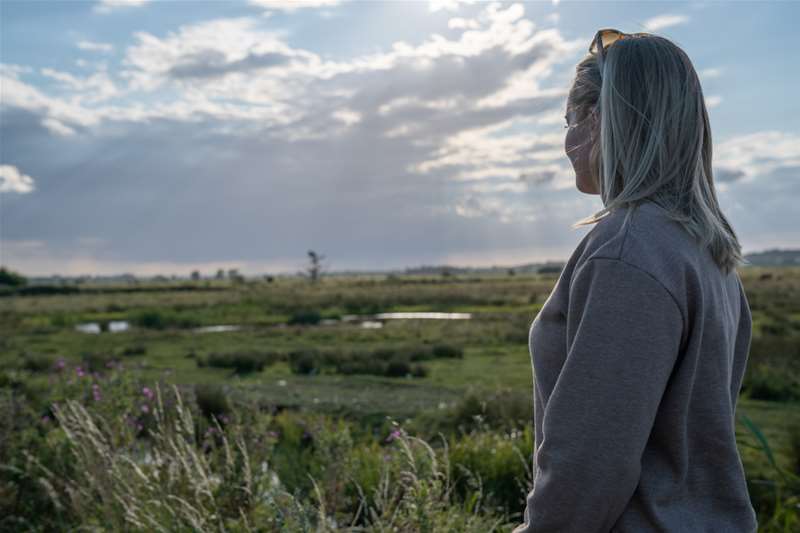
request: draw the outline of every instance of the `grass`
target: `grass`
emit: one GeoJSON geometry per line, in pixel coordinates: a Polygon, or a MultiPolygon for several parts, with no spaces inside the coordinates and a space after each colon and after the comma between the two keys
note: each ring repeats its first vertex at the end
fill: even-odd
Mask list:
{"type": "MultiPolygon", "coordinates": [[[[448,435],[456,455],[478,472],[487,465],[486,441],[530,428],[532,375],[527,343],[528,328],[558,276],[515,275],[477,279],[420,277],[326,279],[316,287],[290,279],[241,285],[198,282],[193,290],[177,290],[169,283],[155,284],[138,293],[123,285],[110,292],[86,285],[78,294],[0,298],[0,390],[39,407],[52,395],[52,366],[63,357],[71,365],[120,361],[128,374],[143,383],[159,382],[201,392],[207,405],[219,405],[221,393],[238,407],[231,412],[252,413],[256,426],[274,422],[297,437],[279,442],[276,460],[300,466],[282,468],[283,479],[305,492],[298,506],[296,527],[315,516],[354,518],[345,502],[358,502],[358,491],[337,486],[334,479],[322,481],[318,493],[305,474],[324,472],[324,458],[305,448],[301,437],[315,416],[331,417],[326,428],[338,420],[346,421],[354,439],[346,454],[354,472],[378,487],[380,456],[372,447],[391,419],[431,440],[439,430],[448,435]],[[454,357],[436,357],[419,361],[428,371],[424,377],[393,377],[360,374],[340,375],[331,367],[316,375],[294,374],[287,360],[267,354],[284,354],[299,348],[375,351],[403,345],[433,346],[444,341],[457,347],[454,357]],[[421,311],[470,312],[473,319],[448,321],[388,320],[381,329],[363,329],[357,323],[290,325],[286,323],[310,309],[322,318],[354,313],[421,311]],[[92,335],[74,331],[75,323],[90,321],[127,320],[149,316],[125,332],[92,335]],[[194,333],[189,325],[242,324],[242,330],[222,333],[194,333]],[[272,422],[258,413],[272,410],[289,414],[272,422]],[[457,425],[479,431],[471,436],[457,434],[457,425]],[[493,398],[487,408],[482,398],[493,398]]],[[[800,336],[800,268],[743,270],[741,274],[753,312],[755,341],[748,368],[775,370],[787,376],[799,375],[798,361],[788,350],[800,336]]],[[[750,488],[765,526],[761,531],[778,531],[793,519],[791,485],[779,479],[757,436],[745,425],[737,421],[737,438],[749,480],[757,480],[750,488]]],[[[736,412],[751,419],[769,444],[776,466],[788,472],[797,471],[798,453],[791,428],[800,425],[800,402],[752,400],[744,389],[736,412]]],[[[512,455],[504,455],[492,481],[509,513],[520,508],[520,499],[514,503],[515,472],[524,474],[524,461],[515,466],[512,455]]],[[[10,430],[8,441],[47,454],[55,453],[32,436],[41,429],[10,430]]],[[[450,506],[466,505],[469,492],[462,490],[450,506]]],[[[783,389],[796,386],[790,380],[781,383],[778,397],[793,397],[783,389]]],[[[98,517],[113,510],[101,506],[86,512],[98,517]]],[[[759,383],[761,394],[771,394],[772,383],[759,383]]],[[[434,522],[447,514],[441,507],[431,515],[434,522]]],[[[91,391],[82,391],[83,398],[91,404],[91,391]]]]}

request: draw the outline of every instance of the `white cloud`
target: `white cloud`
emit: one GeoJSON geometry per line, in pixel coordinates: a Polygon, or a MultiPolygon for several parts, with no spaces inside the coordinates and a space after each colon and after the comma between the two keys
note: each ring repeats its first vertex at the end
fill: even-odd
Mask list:
{"type": "Polygon", "coordinates": [[[457,18],[451,18],[448,22],[448,27],[451,29],[476,29],[480,27],[479,21],[473,19],[457,18]]]}
{"type": "Polygon", "coordinates": [[[710,95],[705,98],[706,103],[706,107],[709,109],[716,107],[721,103],[723,99],[721,96],[717,95],[710,95]]]}
{"type": "MultiPolygon", "coordinates": [[[[3,82],[5,104],[22,109],[15,116],[21,136],[10,146],[35,161],[30,147],[52,142],[61,155],[48,154],[48,167],[22,167],[41,179],[49,179],[51,165],[65,168],[57,178],[91,186],[78,198],[60,198],[42,181],[37,210],[55,209],[70,221],[55,228],[52,221],[41,220],[30,228],[17,224],[12,239],[44,234],[68,251],[72,237],[97,231],[108,243],[106,260],[122,257],[143,261],[164,256],[147,234],[156,227],[170,227],[164,238],[181,242],[170,257],[204,261],[210,249],[221,257],[240,257],[234,247],[244,244],[228,236],[239,228],[293,226],[292,240],[271,233],[270,255],[287,254],[303,239],[331,239],[342,252],[358,242],[371,247],[377,238],[399,255],[404,245],[385,236],[402,225],[406,241],[424,241],[441,218],[460,224],[471,220],[467,196],[479,198],[488,218],[479,221],[483,229],[502,222],[531,220],[531,196],[575,187],[563,149],[563,131],[548,122],[563,105],[567,87],[554,75],[559,63],[570,60],[586,43],[566,40],[555,28],[542,30],[527,18],[522,5],[488,4],[459,28],[342,60],[327,60],[313,52],[289,45],[284,34],[273,30],[256,16],[202,21],[157,34],[137,32],[123,55],[122,69],[107,76],[125,98],[89,101],[90,78],[52,67],[40,72],[58,82],[40,88],[23,82],[22,73],[9,72],[3,82]],[[315,216],[338,221],[320,232],[296,218],[313,204],[315,216]],[[115,236],[137,220],[148,220],[131,238],[136,244],[121,250],[115,236]],[[76,166],[75,145],[83,151],[109,154],[76,166]],[[215,235],[213,244],[178,237],[185,233],[215,235]],[[81,137],[67,146],[56,137],[72,133],[81,137]],[[219,175],[232,176],[223,192],[217,187],[219,175]],[[400,201],[404,207],[402,215],[392,210],[400,201]],[[233,214],[207,218],[209,211],[233,214]],[[375,221],[364,228],[355,219],[375,221]],[[175,187],[185,191],[175,203],[175,187]],[[91,204],[91,216],[81,216],[91,204]]],[[[456,247],[459,238],[473,247],[475,232],[447,241],[456,247]]],[[[503,238],[510,241],[521,236],[503,225],[503,238]]],[[[19,209],[18,220],[34,216],[19,209]]]]}
{"type": "Polygon", "coordinates": [[[299,9],[338,6],[342,0],[249,0],[250,4],[261,8],[279,11],[292,12],[299,9]]]}
{"type": "Polygon", "coordinates": [[[25,193],[31,193],[34,189],[34,181],[32,177],[21,173],[17,167],[12,165],[0,165],[0,193],[6,192],[25,193]]]}
{"type": "MultiPolygon", "coordinates": [[[[780,169],[795,168],[800,169],[800,136],[792,133],[777,131],[764,131],[735,137],[714,146],[714,160],[715,174],[719,174],[720,181],[749,181],[762,178],[780,169]]],[[[795,179],[800,178],[799,174],[795,179]]]]}
{"type": "Polygon", "coordinates": [[[99,72],[84,78],[77,77],[70,73],[43,67],[40,71],[42,75],[55,79],[79,94],[78,100],[89,103],[100,102],[117,96],[120,92],[106,72],[99,72]]]}
{"type": "Polygon", "coordinates": [[[702,79],[708,79],[715,78],[719,77],[722,73],[723,69],[719,67],[712,67],[710,68],[703,69],[698,72],[699,77],[702,79]]]}
{"type": "Polygon", "coordinates": [[[429,12],[436,12],[441,10],[452,11],[458,11],[462,4],[474,4],[478,0],[429,0],[429,12]]]}
{"type": "Polygon", "coordinates": [[[107,14],[119,8],[123,8],[140,7],[150,2],[152,0],[99,0],[94,8],[94,12],[102,14],[107,14]]]}
{"type": "Polygon", "coordinates": [[[358,123],[362,118],[361,114],[351,110],[347,109],[341,109],[333,112],[332,114],[333,118],[342,122],[348,126],[358,123]]]}
{"type": "Polygon", "coordinates": [[[113,51],[113,45],[107,43],[103,43],[87,41],[81,41],[77,43],[78,48],[83,50],[103,52],[108,53],[113,51]]]}
{"type": "Polygon", "coordinates": [[[665,28],[687,23],[690,19],[687,15],[674,15],[666,14],[664,15],[660,15],[649,19],[644,22],[645,31],[655,32],[665,28]]]}

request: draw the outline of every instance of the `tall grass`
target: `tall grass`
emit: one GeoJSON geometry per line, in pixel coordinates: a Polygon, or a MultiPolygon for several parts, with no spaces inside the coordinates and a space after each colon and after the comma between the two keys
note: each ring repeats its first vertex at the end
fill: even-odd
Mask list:
{"type": "MultiPolygon", "coordinates": [[[[276,531],[284,532],[357,531],[482,532],[497,531],[504,519],[482,508],[483,491],[470,491],[464,499],[455,498],[446,439],[441,452],[398,427],[391,433],[386,452],[380,450],[377,465],[374,460],[363,463],[377,470],[377,482],[362,483],[347,470],[361,454],[347,437],[343,441],[336,432],[329,431],[319,435],[315,446],[326,467],[319,478],[309,475],[313,490],[308,496],[287,489],[271,466],[270,442],[254,451],[248,444],[247,427],[234,420],[224,425],[213,415],[210,427],[201,435],[202,422],[185,402],[179,389],[174,385],[164,393],[159,385],[154,388],[152,408],[148,410],[152,422],[146,428],[128,425],[123,416],[109,416],[70,398],[51,407],[58,428],[51,431],[64,438],[51,441],[59,460],[44,460],[27,450],[21,451],[26,459],[25,473],[48,497],[54,514],[38,524],[44,529],[68,530],[76,527],[104,531],[276,531]],[[351,512],[343,495],[352,490],[357,495],[355,512],[351,512]],[[336,471],[337,461],[347,468],[336,471]]],[[[18,523],[37,530],[36,516],[19,517],[18,523]]]]}

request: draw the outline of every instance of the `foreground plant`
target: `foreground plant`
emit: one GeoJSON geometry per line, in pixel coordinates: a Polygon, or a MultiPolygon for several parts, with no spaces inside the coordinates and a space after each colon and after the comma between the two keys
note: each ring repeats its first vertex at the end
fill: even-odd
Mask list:
{"type": "Polygon", "coordinates": [[[154,422],[145,443],[137,442],[134,432],[123,423],[110,424],[99,416],[94,416],[79,402],[72,400],[53,406],[53,413],[68,442],[66,459],[73,462],[75,477],[67,480],[52,471],[29,453],[28,458],[41,484],[46,487],[56,509],[81,520],[83,526],[101,526],[105,530],[194,531],[281,531],[303,525],[308,511],[283,489],[267,464],[253,465],[241,434],[234,425],[225,429],[215,420],[215,444],[208,453],[200,449],[193,414],[185,405],[177,387],[173,386],[174,404],[166,410],[160,387],[156,387],[152,411],[154,422]]]}

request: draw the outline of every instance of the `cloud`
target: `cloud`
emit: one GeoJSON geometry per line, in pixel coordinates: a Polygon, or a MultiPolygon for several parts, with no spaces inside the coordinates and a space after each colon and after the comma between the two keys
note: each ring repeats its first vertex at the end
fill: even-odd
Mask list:
{"type": "Polygon", "coordinates": [[[341,4],[341,0],[249,0],[249,4],[266,9],[279,11],[292,12],[300,9],[326,7],[336,6],[341,4]]]}
{"type": "Polygon", "coordinates": [[[99,0],[94,7],[94,12],[101,14],[107,14],[119,8],[125,8],[140,7],[150,2],[152,0],[99,0]]]}
{"type": "Polygon", "coordinates": [[[18,168],[12,165],[0,165],[0,193],[8,192],[21,193],[31,193],[34,189],[34,182],[33,178],[20,172],[18,168]]]}
{"type": "Polygon", "coordinates": [[[698,72],[699,77],[702,79],[710,79],[720,77],[724,69],[720,67],[712,67],[710,68],[703,69],[698,72]]]}
{"type": "Polygon", "coordinates": [[[477,0],[429,0],[429,12],[436,12],[441,10],[450,11],[455,11],[459,10],[462,5],[467,4],[473,4],[477,2],[477,0]]]}
{"type": "Polygon", "coordinates": [[[120,90],[115,85],[106,72],[99,72],[84,78],[78,77],[70,73],[47,68],[41,68],[40,73],[45,76],[56,80],[60,82],[65,86],[80,94],[79,100],[83,102],[91,103],[103,101],[114,97],[120,94],[120,90]]]}
{"type": "Polygon", "coordinates": [[[84,40],[77,43],[78,48],[83,50],[103,52],[108,53],[113,51],[113,45],[106,43],[93,42],[84,40]]]}
{"type": "Polygon", "coordinates": [[[800,136],[792,133],[777,131],[764,131],[734,137],[714,146],[714,172],[717,179],[723,182],[730,182],[764,180],[769,176],[782,171],[793,169],[791,173],[797,182],[800,177],[796,169],[800,166],[800,136]]]}
{"type": "Polygon", "coordinates": [[[481,26],[478,21],[473,19],[457,18],[451,18],[448,22],[448,27],[452,29],[477,29],[481,26]]]}
{"type": "Polygon", "coordinates": [[[717,107],[722,101],[723,99],[721,96],[717,95],[710,95],[705,98],[707,108],[709,109],[717,107]]]}
{"type": "Polygon", "coordinates": [[[216,50],[207,50],[196,55],[183,58],[181,64],[174,65],[167,72],[167,76],[175,78],[207,78],[220,77],[231,72],[246,72],[250,70],[258,70],[288,64],[291,60],[291,56],[278,52],[248,53],[244,58],[231,60],[227,58],[224,53],[216,50]]]}
{"type": "Polygon", "coordinates": [[[338,266],[395,266],[497,248],[566,249],[574,235],[569,229],[571,213],[552,213],[536,204],[577,194],[563,149],[563,131],[550,119],[562,110],[567,88],[556,75],[586,44],[567,40],[555,29],[538,29],[519,5],[487,4],[461,27],[350,58],[331,60],[287,42],[286,35],[256,16],[210,20],[181,26],[162,35],[139,31],[123,54],[121,70],[104,73],[119,93],[103,100],[100,71],[84,77],[55,67],[36,71],[56,81],[57,85],[35,86],[19,69],[3,68],[4,98],[0,128],[11,163],[37,178],[36,202],[19,195],[4,217],[5,239],[47,242],[47,254],[24,260],[25,266],[66,270],[69,257],[83,260],[73,268],[106,268],[99,265],[164,265],[166,260],[182,265],[212,264],[218,258],[265,265],[297,257],[301,267],[308,246],[340,259],[338,266]],[[527,224],[547,214],[564,223],[564,231],[535,231],[527,224]],[[78,237],[99,238],[105,244],[77,254],[78,237]]]}
{"type": "Polygon", "coordinates": [[[647,20],[643,23],[644,31],[648,31],[655,32],[670,27],[682,24],[689,22],[690,18],[685,15],[676,15],[667,14],[654,17],[647,20]]]}

